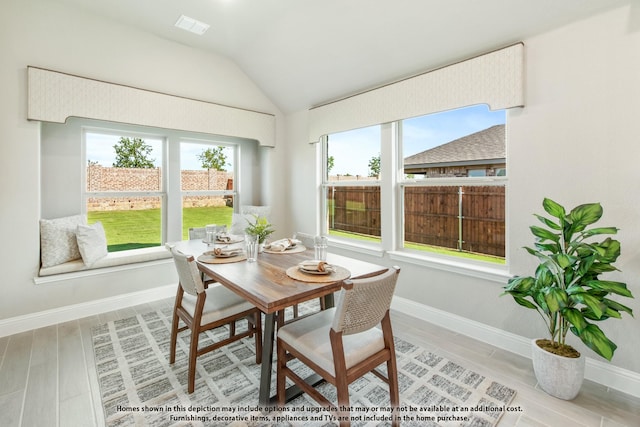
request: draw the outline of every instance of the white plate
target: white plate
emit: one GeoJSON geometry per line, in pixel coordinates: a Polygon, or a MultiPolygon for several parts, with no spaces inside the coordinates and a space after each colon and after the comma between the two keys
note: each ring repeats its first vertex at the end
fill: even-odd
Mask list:
{"type": "Polygon", "coordinates": [[[299,265],[299,270],[303,272],[304,273],[318,275],[326,275],[331,273],[335,271],[333,267],[329,265],[327,265],[325,271],[312,270],[306,269],[300,266],[299,265]]]}
{"type": "Polygon", "coordinates": [[[214,251],[208,251],[203,254],[208,255],[215,257],[216,258],[228,258],[237,256],[241,254],[242,252],[241,250],[237,250],[239,251],[226,252],[219,254],[215,254],[214,251]]]}

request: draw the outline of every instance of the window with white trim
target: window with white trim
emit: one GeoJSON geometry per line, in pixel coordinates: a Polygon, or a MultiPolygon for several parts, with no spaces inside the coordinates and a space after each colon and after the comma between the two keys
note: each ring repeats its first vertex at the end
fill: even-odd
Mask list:
{"type": "Polygon", "coordinates": [[[183,239],[188,239],[188,228],[204,227],[210,224],[231,226],[234,202],[236,177],[237,151],[237,145],[218,143],[202,140],[184,139],[180,144],[182,215],[183,239]]]}
{"type": "Polygon", "coordinates": [[[377,125],[333,134],[327,136],[323,145],[324,157],[323,185],[324,223],[322,232],[339,239],[354,240],[379,244],[381,240],[380,205],[380,178],[381,127],[377,125]]]}
{"type": "Polygon", "coordinates": [[[326,231],[331,235],[380,242],[380,235],[394,236],[395,247],[386,249],[401,249],[418,254],[463,257],[485,262],[504,263],[505,249],[505,211],[506,166],[505,134],[506,110],[490,111],[485,104],[397,121],[393,127],[398,132],[379,132],[380,126],[332,134],[323,139],[324,162],[326,169],[322,186],[325,205],[326,231]],[[346,159],[344,164],[352,168],[374,165],[377,171],[391,171],[397,169],[398,173],[377,173],[375,179],[361,182],[336,167],[337,159],[346,159]],[[383,216],[392,214],[393,207],[381,206],[381,188],[392,189],[398,215],[392,230],[382,230],[383,216]],[[376,147],[392,147],[387,155],[379,156],[372,155],[372,148],[361,142],[360,133],[366,134],[372,128],[378,129],[376,147]],[[397,165],[388,163],[397,158],[397,165]],[[375,227],[360,227],[362,223],[375,227]]]}
{"type": "Polygon", "coordinates": [[[109,252],[162,245],[165,227],[164,223],[166,204],[166,176],[164,176],[165,138],[157,135],[140,133],[85,129],[84,134],[84,164],[86,168],[83,198],[89,224],[101,221],[105,230],[109,252]]]}

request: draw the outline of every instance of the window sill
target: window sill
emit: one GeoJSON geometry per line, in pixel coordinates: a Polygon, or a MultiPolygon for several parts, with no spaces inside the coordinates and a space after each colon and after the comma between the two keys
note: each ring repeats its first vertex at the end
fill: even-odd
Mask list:
{"type": "Polygon", "coordinates": [[[384,257],[384,251],[379,245],[362,242],[352,241],[348,241],[346,240],[333,238],[329,235],[329,246],[337,248],[351,251],[367,255],[379,257],[384,257]]]}
{"type": "Polygon", "coordinates": [[[70,279],[88,277],[118,271],[141,268],[171,262],[171,256],[170,252],[166,250],[164,246],[147,248],[118,252],[113,252],[98,261],[90,267],[85,266],[82,260],[76,260],[55,266],[40,270],[40,274],[33,279],[36,285],[41,284],[65,281],[70,279]]]}
{"type": "Polygon", "coordinates": [[[426,267],[468,276],[476,278],[480,278],[502,284],[506,284],[507,280],[511,277],[506,266],[500,265],[495,265],[470,261],[462,261],[448,257],[440,257],[431,255],[419,254],[406,251],[389,251],[388,253],[391,260],[405,262],[420,266],[426,267]]]}

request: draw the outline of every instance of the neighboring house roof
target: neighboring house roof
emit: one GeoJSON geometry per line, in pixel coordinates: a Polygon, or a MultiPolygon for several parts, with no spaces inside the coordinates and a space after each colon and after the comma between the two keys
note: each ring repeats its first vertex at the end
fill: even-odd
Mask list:
{"type": "Polygon", "coordinates": [[[406,157],[404,161],[405,170],[409,170],[418,168],[495,163],[504,163],[506,158],[505,137],[505,125],[495,125],[484,130],[474,133],[425,151],[406,157]]]}

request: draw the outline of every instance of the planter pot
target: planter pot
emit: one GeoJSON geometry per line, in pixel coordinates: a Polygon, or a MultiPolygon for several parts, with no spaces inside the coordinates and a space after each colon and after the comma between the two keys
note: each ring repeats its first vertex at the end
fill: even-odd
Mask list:
{"type": "Polygon", "coordinates": [[[549,352],[539,347],[535,338],[532,342],[532,358],[535,375],[541,388],[547,393],[555,397],[565,400],[572,400],[578,395],[584,379],[585,361],[585,357],[581,354],[579,358],[571,358],[557,355],[549,352]]]}

